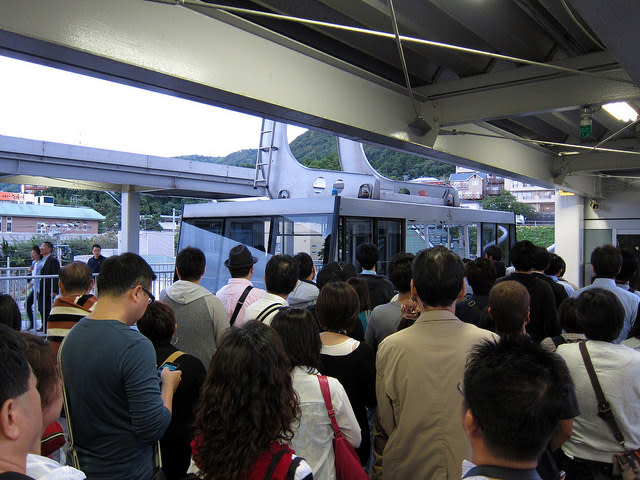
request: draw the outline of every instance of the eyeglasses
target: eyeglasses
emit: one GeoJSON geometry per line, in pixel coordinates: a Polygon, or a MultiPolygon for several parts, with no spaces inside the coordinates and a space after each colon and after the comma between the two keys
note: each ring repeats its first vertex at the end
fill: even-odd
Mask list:
{"type": "Polygon", "coordinates": [[[131,286],[128,288],[134,289],[138,286],[140,286],[140,287],[145,294],[149,297],[148,300],[148,305],[152,304],[155,300],[155,296],[148,290],[141,285],[133,285],[135,286],[131,286]]]}

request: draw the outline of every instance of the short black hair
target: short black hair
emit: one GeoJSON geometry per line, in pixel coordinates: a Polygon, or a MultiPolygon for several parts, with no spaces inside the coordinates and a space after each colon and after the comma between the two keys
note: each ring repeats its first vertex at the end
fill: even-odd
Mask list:
{"type": "Polygon", "coordinates": [[[473,290],[474,295],[487,295],[494,284],[497,276],[495,266],[493,262],[487,258],[478,258],[473,261],[466,264],[466,276],[470,286],[473,290]]]}
{"type": "Polygon", "coordinates": [[[522,329],[527,319],[527,313],[530,307],[530,295],[526,288],[519,282],[510,280],[497,283],[489,292],[489,298],[490,316],[494,323],[495,327],[495,332],[502,336],[511,335],[518,335],[522,333],[522,329]]]}
{"type": "Polygon", "coordinates": [[[359,245],[356,250],[356,258],[361,267],[366,270],[371,270],[376,264],[379,259],[379,250],[377,246],[373,244],[369,243],[365,243],[359,245]]]}
{"type": "Polygon", "coordinates": [[[143,315],[137,322],[137,326],[140,332],[154,344],[161,344],[171,340],[175,330],[176,324],[176,317],[174,312],[170,306],[161,301],[155,301],[148,306],[143,315]]]}
{"type": "Polygon", "coordinates": [[[181,279],[188,281],[196,281],[200,279],[204,273],[206,264],[204,252],[198,248],[192,247],[186,247],[177,254],[175,265],[181,279]]]}
{"type": "Polygon", "coordinates": [[[301,280],[306,279],[310,276],[313,271],[313,261],[310,255],[304,252],[298,252],[294,257],[298,265],[298,278],[301,280]]]}
{"type": "Polygon", "coordinates": [[[36,252],[39,258],[42,259],[42,254],[41,254],[39,245],[33,245],[32,247],[32,251],[36,252]]]}
{"type": "Polygon", "coordinates": [[[31,370],[28,360],[26,350],[26,345],[20,334],[4,324],[0,324],[0,364],[3,366],[0,369],[0,407],[2,407],[7,400],[17,398],[26,392],[29,387],[28,383],[30,378],[31,370]]]}
{"type": "Polygon", "coordinates": [[[619,250],[615,247],[611,245],[604,245],[594,249],[591,255],[591,261],[596,277],[603,278],[614,278],[618,273],[622,265],[622,256],[619,250]]]}
{"type": "Polygon", "coordinates": [[[415,258],[415,255],[411,253],[400,252],[393,256],[389,265],[389,278],[396,290],[400,293],[406,293],[410,291],[410,283],[412,276],[412,264],[415,258]]]}
{"type": "Polygon", "coordinates": [[[562,257],[554,253],[550,253],[551,256],[549,264],[545,271],[546,274],[561,277],[563,276],[566,270],[566,264],[562,257]]]}
{"type": "Polygon", "coordinates": [[[102,248],[99,244],[95,243],[96,244],[93,244],[91,249],[93,250],[93,249],[97,247],[97,248],[102,249],[102,248]]]}
{"type": "Polygon", "coordinates": [[[93,277],[92,272],[88,265],[82,262],[72,262],[61,269],[59,273],[59,279],[67,292],[79,292],[86,293],[89,289],[93,277]]]}
{"type": "Polygon", "coordinates": [[[151,268],[144,259],[135,253],[128,252],[121,255],[115,255],[108,258],[103,262],[100,272],[97,278],[97,292],[99,297],[104,295],[116,297],[120,296],[126,292],[130,288],[140,285],[148,289],[156,276],[151,268]]]}
{"type": "Polygon", "coordinates": [[[345,264],[341,262],[330,262],[323,267],[321,271],[317,274],[316,283],[318,288],[320,289],[325,285],[330,282],[345,281],[352,277],[357,275],[356,267],[352,264],[345,264]]]}
{"type": "Polygon", "coordinates": [[[14,298],[8,294],[0,294],[0,323],[4,324],[16,331],[20,331],[22,326],[22,317],[18,306],[14,298]]]}
{"type": "Polygon", "coordinates": [[[456,300],[464,282],[464,265],[459,256],[443,246],[438,246],[421,251],[416,257],[413,263],[412,278],[420,300],[427,306],[449,306],[456,300]]]}
{"type": "Polygon", "coordinates": [[[500,261],[502,258],[502,250],[498,247],[495,245],[490,245],[485,248],[484,253],[487,257],[492,257],[494,261],[500,261]]]}
{"type": "Polygon", "coordinates": [[[547,269],[550,263],[551,257],[550,253],[548,252],[546,248],[540,246],[536,246],[534,251],[533,264],[533,268],[538,271],[543,271],[547,269]]]}
{"type": "Polygon", "coordinates": [[[54,246],[53,245],[50,241],[45,241],[42,243],[48,245],[49,248],[53,250],[54,246]]]}
{"type": "Polygon", "coordinates": [[[232,278],[239,278],[246,277],[249,273],[253,265],[252,265],[244,267],[236,268],[227,267],[232,278]]]}
{"type": "Polygon", "coordinates": [[[531,241],[523,240],[515,243],[510,250],[510,257],[513,265],[517,271],[527,272],[531,270],[534,264],[535,246],[531,241]]]}
{"type": "Polygon", "coordinates": [[[625,311],[620,301],[613,292],[604,289],[596,288],[590,288],[582,292],[578,297],[576,301],[576,312],[577,322],[584,332],[585,336],[591,340],[597,340],[610,342],[616,339],[619,335],[624,325],[625,311]]]}
{"type": "Polygon", "coordinates": [[[482,433],[485,446],[494,456],[508,460],[525,461],[537,460],[556,428],[573,389],[571,378],[565,362],[560,356],[546,350],[527,336],[522,335],[498,340],[487,340],[474,347],[466,363],[463,386],[465,407],[469,408],[482,433]]]}
{"type": "Polygon", "coordinates": [[[271,323],[271,327],[280,335],[284,348],[292,367],[301,366],[307,367],[311,369],[320,369],[320,359],[321,343],[318,324],[309,310],[302,308],[293,308],[289,307],[281,310],[276,314],[271,323]]]}
{"type": "Polygon", "coordinates": [[[620,282],[629,282],[640,265],[640,261],[637,254],[631,250],[624,247],[620,247],[619,250],[622,258],[622,262],[620,272],[616,275],[615,279],[620,282]]]}
{"type": "Polygon", "coordinates": [[[360,311],[360,304],[358,295],[354,288],[345,282],[330,282],[321,289],[317,298],[315,308],[317,319],[321,327],[331,330],[339,331],[351,329],[358,318],[360,311]]]}
{"type": "Polygon", "coordinates": [[[274,294],[287,295],[295,288],[298,280],[298,269],[296,260],[291,255],[274,255],[267,263],[265,269],[265,282],[267,291],[274,294]]]}
{"type": "Polygon", "coordinates": [[[568,297],[562,301],[558,308],[558,317],[561,328],[568,333],[584,333],[582,328],[577,322],[576,299],[575,297],[568,297]]]}

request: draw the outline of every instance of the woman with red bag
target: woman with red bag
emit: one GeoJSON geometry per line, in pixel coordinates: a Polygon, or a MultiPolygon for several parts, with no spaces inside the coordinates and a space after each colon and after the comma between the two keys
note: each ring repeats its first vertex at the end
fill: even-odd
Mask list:
{"type": "MultiPolygon", "coordinates": [[[[279,312],[273,320],[271,325],[279,334],[292,367],[292,376],[293,386],[299,398],[301,413],[299,424],[294,426],[294,435],[291,445],[299,455],[303,455],[312,468],[315,480],[334,480],[336,476],[335,459],[333,445],[334,433],[318,379],[321,343],[317,324],[308,310],[299,308],[287,308],[279,312]]],[[[336,378],[328,377],[331,401],[337,422],[342,433],[353,447],[358,447],[361,441],[360,430],[352,408],[344,388],[336,378]]]]}

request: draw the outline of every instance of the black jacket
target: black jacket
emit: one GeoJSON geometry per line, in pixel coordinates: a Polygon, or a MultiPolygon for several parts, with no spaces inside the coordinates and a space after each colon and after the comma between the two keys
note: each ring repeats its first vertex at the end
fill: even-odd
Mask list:
{"type": "Polygon", "coordinates": [[[382,275],[360,274],[359,277],[367,282],[369,289],[371,305],[371,309],[375,308],[375,307],[389,302],[394,295],[394,289],[392,284],[382,275]]]}

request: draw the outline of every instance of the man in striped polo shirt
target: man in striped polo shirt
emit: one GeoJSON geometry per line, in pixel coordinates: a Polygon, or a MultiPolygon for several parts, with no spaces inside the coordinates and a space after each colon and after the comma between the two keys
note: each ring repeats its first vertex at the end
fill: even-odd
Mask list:
{"type": "Polygon", "coordinates": [[[86,264],[79,262],[73,262],[61,269],[59,275],[59,287],[61,295],[55,299],[50,313],[47,330],[48,339],[57,353],[60,344],[71,328],[81,319],[93,311],[97,298],[89,292],[93,289],[94,282],[91,269],[86,264]]]}

